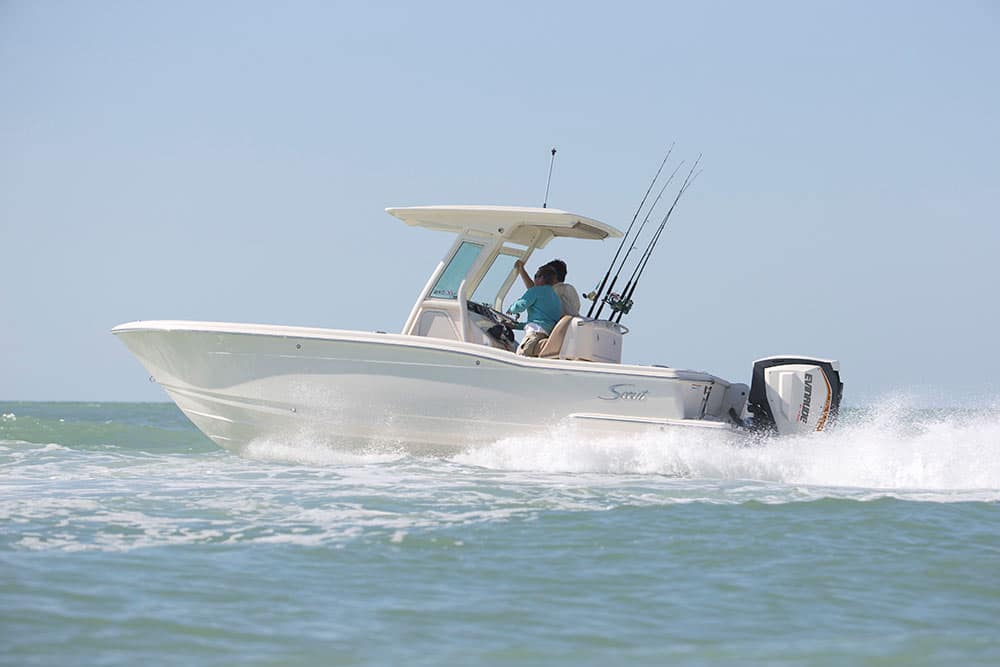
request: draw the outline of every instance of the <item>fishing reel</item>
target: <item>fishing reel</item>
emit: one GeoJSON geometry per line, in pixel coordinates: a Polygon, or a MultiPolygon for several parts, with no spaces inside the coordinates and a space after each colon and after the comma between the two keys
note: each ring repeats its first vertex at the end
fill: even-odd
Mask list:
{"type": "Polygon", "coordinates": [[[619,312],[624,315],[629,313],[634,303],[632,299],[624,297],[620,294],[616,293],[610,293],[604,297],[602,301],[610,307],[615,312],[619,312]]]}

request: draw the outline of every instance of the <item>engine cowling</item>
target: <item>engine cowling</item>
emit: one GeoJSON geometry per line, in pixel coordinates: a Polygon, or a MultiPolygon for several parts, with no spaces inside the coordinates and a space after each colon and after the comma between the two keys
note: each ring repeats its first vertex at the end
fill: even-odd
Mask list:
{"type": "Polygon", "coordinates": [[[803,357],[777,356],[755,361],[747,407],[754,428],[774,432],[780,435],[821,431],[830,426],[838,414],[843,391],[838,361],[803,357]]]}

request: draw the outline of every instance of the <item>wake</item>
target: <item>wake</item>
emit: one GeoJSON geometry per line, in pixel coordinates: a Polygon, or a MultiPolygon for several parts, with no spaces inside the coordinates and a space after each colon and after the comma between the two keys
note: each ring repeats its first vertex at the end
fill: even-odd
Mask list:
{"type": "Polygon", "coordinates": [[[569,428],[559,427],[539,437],[507,439],[483,448],[471,449],[454,458],[460,463],[497,469],[572,472],[654,474],[685,478],[764,481],[790,485],[920,490],[985,490],[995,499],[1000,499],[1000,410],[931,412],[909,408],[903,400],[888,400],[870,409],[843,415],[834,429],[806,436],[758,439],[746,436],[681,429],[627,439],[586,440],[569,428]]]}

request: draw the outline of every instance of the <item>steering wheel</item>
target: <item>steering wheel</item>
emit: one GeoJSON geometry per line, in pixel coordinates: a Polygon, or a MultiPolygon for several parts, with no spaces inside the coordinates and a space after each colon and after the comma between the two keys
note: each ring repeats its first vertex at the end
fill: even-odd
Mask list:
{"type": "Polygon", "coordinates": [[[487,305],[491,316],[497,323],[509,328],[513,328],[518,322],[519,314],[514,314],[513,316],[495,309],[487,305]]]}
{"type": "Polygon", "coordinates": [[[476,313],[498,324],[509,327],[513,327],[517,322],[517,314],[513,317],[494,308],[486,303],[479,303],[468,301],[467,304],[468,310],[476,313]]]}
{"type": "Polygon", "coordinates": [[[467,301],[467,309],[493,322],[494,326],[489,328],[486,333],[504,347],[510,349],[517,344],[513,332],[513,328],[516,324],[517,320],[485,303],[479,303],[467,301]]]}

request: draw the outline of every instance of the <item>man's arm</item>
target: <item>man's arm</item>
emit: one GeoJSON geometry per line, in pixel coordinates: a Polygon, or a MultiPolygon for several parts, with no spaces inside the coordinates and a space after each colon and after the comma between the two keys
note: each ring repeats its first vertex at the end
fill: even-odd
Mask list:
{"type": "Polygon", "coordinates": [[[534,282],[527,272],[524,267],[523,261],[519,259],[514,261],[514,267],[518,272],[526,287],[529,289],[534,286],[534,282]]]}
{"type": "Polygon", "coordinates": [[[507,310],[508,313],[519,313],[524,311],[537,300],[537,293],[529,289],[522,297],[511,304],[507,310]]]}

